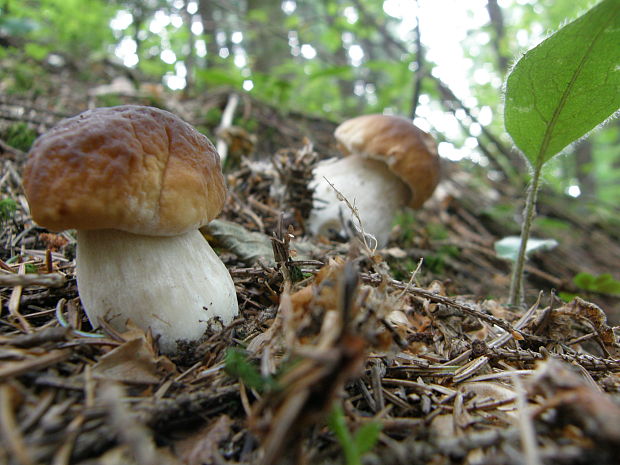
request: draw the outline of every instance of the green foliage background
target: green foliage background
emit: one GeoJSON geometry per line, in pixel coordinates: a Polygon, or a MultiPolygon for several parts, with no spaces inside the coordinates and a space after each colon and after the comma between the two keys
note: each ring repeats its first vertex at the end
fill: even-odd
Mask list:
{"type": "MultiPolygon", "coordinates": [[[[561,2],[552,0],[499,2],[502,30],[489,14],[491,3],[471,5],[469,17],[463,18],[465,24],[485,13],[489,19],[483,26],[470,27],[462,44],[463,55],[472,62],[468,84],[472,96],[464,102],[470,115],[449,95],[434,72],[435,64],[427,58],[438,44],[426,43],[422,34],[422,50],[416,47],[416,30],[402,31],[402,19],[386,14],[383,0],[307,0],[280,2],[269,0],[236,0],[225,2],[198,0],[7,0],[0,3],[0,93],[42,92],[48,74],[58,62],[77,68],[84,80],[106,83],[96,63],[111,62],[124,67],[114,52],[122,41],[134,41],[140,61],[128,70],[141,81],[164,82],[183,64],[187,70],[187,86],[183,91],[187,97],[223,88],[243,90],[244,82],[252,81],[251,95],[282,108],[318,115],[337,121],[356,114],[386,111],[411,116],[415,86],[420,80],[420,96],[417,115],[442,112],[456,121],[461,133],[447,135],[436,128],[430,129],[438,139],[477,158],[498,160],[489,169],[503,166],[511,173],[510,149],[512,142],[505,133],[500,85],[514,62],[521,54],[593,4],[588,0],[561,2]],[[112,29],[111,23],[120,13],[131,14],[132,22],[122,29],[112,29]],[[489,109],[493,117],[482,131],[473,119],[489,109]],[[353,63],[348,52],[353,45],[361,47],[365,55],[359,64],[353,63]],[[315,58],[304,58],[298,51],[306,43],[316,51],[315,58]],[[170,19],[160,32],[152,28],[154,19],[165,17],[170,19]],[[169,64],[160,59],[162,50],[172,51],[177,60],[169,64]],[[473,74],[482,69],[491,78],[479,84],[473,74]],[[233,41],[234,32],[242,32],[242,40],[233,41]],[[504,150],[498,149],[494,139],[504,146],[504,150]],[[241,65],[234,57],[244,56],[241,65]],[[199,43],[208,53],[200,53],[199,43]],[[470,145],[476,138],[478,147],[470,145]]],[[[588,158],[562,157],[549,163],[544,174],[546,183],[561,192],[574,185],[580,185],[584,203],[595,205],[602,215],[620,203],[617,181],[620,177],[620,125],[614,120],[591,138],[588,158]]],[[[449,11],[452,0],[440,0],[449,11]]]]}

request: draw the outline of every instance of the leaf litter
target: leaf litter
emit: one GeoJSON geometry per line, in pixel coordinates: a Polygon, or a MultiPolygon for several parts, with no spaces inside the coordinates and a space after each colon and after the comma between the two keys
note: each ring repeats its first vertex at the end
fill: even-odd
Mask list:
{"type": "MultiPolygon", "coordinates": [[[[308,212],[308,181],[315,162],[333,152],[325,122],[312,135],[289,122],[277,122],[268,108],[251,101],[251,109],[263,126],[282,127],[282,137],[270,149],[258,138],[256,152],[274,154],[272,162],[247,158],[227,174],[231,193],[223,215],[202,231],[217,246],[235,281],[241,313],[224,329],[216,321],[200,342],[183,344],[181,353],[173,357],[160,356],[152,336],[134,327],[121,334],[108,327],[91,328],[77,296],[74,268],[75,239],[70,231],[55,235],[36,226],[29,217],[19,178],[25,154],[2,149],[1,197],[15,199],[16,210],[2,230],[0,346],[0,464],[194,464],[351,463],[341,438],[360,442],[362,464],[441,463],[573,463],[614,463],[620,430],[618,337],[608,319],[614,300],[560,302],[550,290],[569,286],[567,277],[589,263],[558,247],[556,259],[536,258],[530,262],[530,280],[544,290],[527,310],[510,309],[483,295],[498,294],[507,287],[508,265],[493,253],[494,240],[507,235],[500,222],[480,213],[489,192],[472,188],[454,166],[444,186],[446,193],[410,225],[398,224],[389,249],[377,251],[363,234],[344,242],[307,239],[302,224],[308,212]],[[441,263],[430,270],[426,263],[439,255],[441,263]],[[441,226],[446,234],[433,234],[428,225],[441,226]],[[456,247],[458,253],[446,252],[446,246],[456,247]],[[316,148],[305,135],[319,141],[316,148]]],[[[619,256],[612,236],[608,254],[619,256]]],[[[507,195],[500,186],[493,185],[495,195],[507,195]]]]}

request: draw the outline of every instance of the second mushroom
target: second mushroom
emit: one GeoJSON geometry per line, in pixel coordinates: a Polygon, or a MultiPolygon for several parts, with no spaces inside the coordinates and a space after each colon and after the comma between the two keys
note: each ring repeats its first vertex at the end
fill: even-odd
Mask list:
{"type": "Polygon", "coordinates": [[[338,195],[342,194],[357,210],[364,232],[376,237],[378,248],[386,245],[396,213],[401,208],[407,205],[417,210],[431,196],[439,180],[440,165],[436,145],[433,138],[402,117],[376,114],[361,116],[344,122],[335,130],[335,137],[345,158],[325,160],[314,169],[314,205],[307,224],[312,235],[337,236],[348,236],[359,227],[350,210],[338,195]]]}

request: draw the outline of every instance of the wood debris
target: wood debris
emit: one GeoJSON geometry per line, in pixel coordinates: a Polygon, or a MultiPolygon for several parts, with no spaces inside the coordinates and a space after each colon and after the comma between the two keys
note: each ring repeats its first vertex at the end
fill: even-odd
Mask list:
{"type": "MultiPolygon", "coordinates": [[[[241,315],[226,328],[212,327],[198,344],[185,344],[180,355],[161,357],[151,336],[135,329],[121,335],[106,327],[94,333],[79,302],[75,280],[75,242],[70,231],[59,234],[41,230],[29,217],[19,178],[25,154],[1,146],[0,195],[15,201],[15,210],[3,223],[0,253],[0,464],[169,464],[343,463],[342,447],[327,420],[337,405],[352,436],[374,422],[382,427],[377,442],[363,458],[367,464],[444,463],[573,463],[615,463],[620,427],[620,409],[612,397],[620,392],[620,364],[617,333],[618,301],[604,295],[559,302],[550,289],[574,291],[569,277],[594,263],[580,253],[571,256],[571,244],[529,262],[530,287],[545,290],[532,296],[529,310],[509,309],[499,303],[507,289],[508,264],[494,255],[492,242],[508,232],[503,222],[486,213],[491,206],[487,189],[507,202],[511,194],[495,183],[480,189],[450,166],[445,192],[461,192],[439,198],[413,221],[398,224],[388,250],[372,251],[355,241],[339,243],[305,237],[303,224],[311,194],[308,185],[313,164],[333,154],[328,142],[333,123],[304,120],[315,134],[283,121],[269,106],[241,101],[262,127],[278,130],[272,141],[258,136],[253,152],[227,173],[231,193],[221,220],[202,232],[217,244],[236,284],[241,315]]],[[[44,130],[63,114],[36,103],[1,98],[0,114],[15,115],[15,107],[23,106],[24,121],[44,130]]],[[[600,266],[620,259],[617,237],[606,235],[600,242],[608,246],[600,266]]],[[[226,105],[226,94],[199,103],[204,107],[226,105]]],[[[542,198],[540,206],[562,217],[561,207],[542,198]]],[[[188,102],[184,111],[199,119],[198,102],[188,102]]]]}

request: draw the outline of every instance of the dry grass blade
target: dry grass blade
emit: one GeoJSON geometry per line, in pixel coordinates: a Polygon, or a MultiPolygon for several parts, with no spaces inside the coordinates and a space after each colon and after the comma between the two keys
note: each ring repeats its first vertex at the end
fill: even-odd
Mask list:
{"type": "Polygon", "coordinates": [[[17,460],[20,465],[33,465],[35,463],[29,453],[14,414],[14,406],[18,404],[18,396],[14,388],[8,384],[0,384],[0,430],[2,437],[2,441],[6,448],[17,460]]]}
{"type": "Polygon", "coordinates": [[[13,287],[17,286],[24,287],[36,286],[49,287],[62,287],[66,282],[66,277],[58,273],[49,273],[47,274],[0,274],[0,286],[4,286],[13,287]]]}

